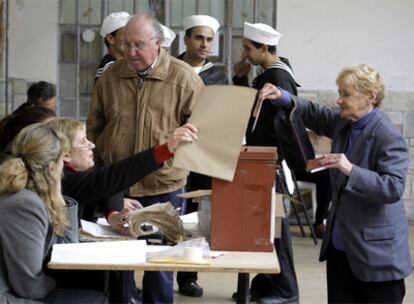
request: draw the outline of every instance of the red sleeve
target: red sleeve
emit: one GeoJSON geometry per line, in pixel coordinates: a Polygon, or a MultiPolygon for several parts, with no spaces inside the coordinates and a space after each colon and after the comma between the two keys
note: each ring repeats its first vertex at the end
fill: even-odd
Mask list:
{"type": "Polygon", "coordinates": [[[163,144],[155,147],[154,152],[154,157],[157,165],[160,165],[165,161],[173,157],[175,155],[169,151],[167,144],[163,144]]]}

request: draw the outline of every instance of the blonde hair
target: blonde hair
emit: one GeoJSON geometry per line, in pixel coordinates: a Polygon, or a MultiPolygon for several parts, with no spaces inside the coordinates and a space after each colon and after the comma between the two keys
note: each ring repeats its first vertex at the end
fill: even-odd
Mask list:
{"type": "Polygon", "coordinates": [[[77,133],[78,132],[83,130],[84,126],[80,121],[68,118],[56,118],[47,122],[47,125],[60,132],[64,134],[68,139],[71,147],[72,147],[77,133]]]}
{"type": "Polygon", "coordinates": [[[348,85],[354,88],[356,91],[365,95],[372,93],[376,94],[376,101],[374,105],[375,107],[379,107],[384,97],[385,86],[382,78],[379,74],[374,67],[368,64],[357,64],[355,65],[349,66],[342,69],[342,70],[338,75],[336,81],[336,85],[348,85]]]}
{"type": "Polygon", "coordinates": [[[68,222],[65,211],[65,203],[60,190],[60,181],[61,177],[56,170],[49,170],[49,165],[58,163],[69,149],[68,140],[63,134],[54,130],[49,126],[39,123],[26,127],[19,133],[13,142],[12,148],[13,156],[8,159],[0,165],[0,193],[15,193],[25,188],[37,193],[45,204],[50,214],[53,228],[57,234],[62,235],[64,227],[68,222]]]}

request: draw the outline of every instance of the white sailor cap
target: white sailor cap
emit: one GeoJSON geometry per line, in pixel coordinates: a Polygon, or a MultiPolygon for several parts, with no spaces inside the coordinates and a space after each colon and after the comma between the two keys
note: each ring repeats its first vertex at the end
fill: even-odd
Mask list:
{"type": "Polygon", "coordinates": [[[274,29],[270,26],[262,23],[258,23],[252,24],[253,23],[244,22],[244,26],[243,37],[244,37],[253,41],[267,45],[272,46],[277,45],[279,40],[283,35],[274,29]]]}
{"type": "Polygon", "coordinates": [[[213,17],[206,15],[191,15],[193,16],[188,16],[183,19],[182,22],[184,30],[185,31],[191,28],[199,26],[205,26],[211,28],[215,34],[220,26],[219,22],[213,17]]]}
{"type": "Polygon", "coordinates": [[[176,36],[175,32],[166,26],[162,24],[160,24],[162,31],[163,35],[163,39],[161,45],[162,47],[166,48],[170,48],[172,43],[174,40],[176,36]]]}
{"type": "Polygon", "coordinates": [[[121,28],[125,27],[126,23],[128,22],[130,17],[129,13],[125,12],[114,12],[105,17],[105,18],[102,24],[100,34],[103,37],[121,28]]]}

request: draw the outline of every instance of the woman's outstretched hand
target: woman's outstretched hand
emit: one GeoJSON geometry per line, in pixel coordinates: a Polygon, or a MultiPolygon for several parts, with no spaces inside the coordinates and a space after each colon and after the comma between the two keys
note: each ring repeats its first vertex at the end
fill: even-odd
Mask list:
{"type": "Polygon", "coordinates": [[[259,103],[266,99],[273,100],[275,100],[281,97],[282,95],[281,91],[275,86],[267,82],[259,92],[258,97],[258,101],[259,103]]]}
{"type": "Polygon", "coordinates": [[[167,144],[168,148],[171,153],[174,153],[177,147],[181,142],[185,142],[190,143],[195,141],[198,139],[197,134],[197,128],[193,125],[189,123],[177,128],[171,136],[167,144]]]}

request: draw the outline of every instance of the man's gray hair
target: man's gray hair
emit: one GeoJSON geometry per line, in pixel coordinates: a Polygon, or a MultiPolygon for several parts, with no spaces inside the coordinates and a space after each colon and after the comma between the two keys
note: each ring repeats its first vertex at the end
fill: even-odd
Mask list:
{"type": "Polygon", "coordinates": [[[160,24],[156,18],[148,14],[142,13],[134,15],[131,19],[130,19],[126,25],[127,26],[134,22],[135,22],[136,19],[144,18],[151,23],[152,27],[154,31],[154,36],[152,37],[158,37],[161,43],[163,42],[164,38],[163,32],[160,24]]]}

